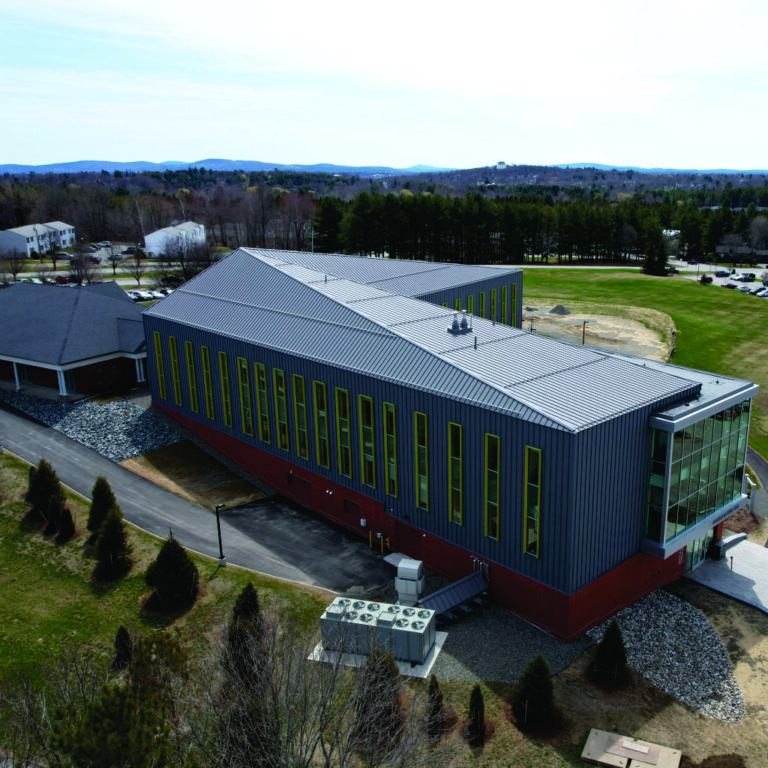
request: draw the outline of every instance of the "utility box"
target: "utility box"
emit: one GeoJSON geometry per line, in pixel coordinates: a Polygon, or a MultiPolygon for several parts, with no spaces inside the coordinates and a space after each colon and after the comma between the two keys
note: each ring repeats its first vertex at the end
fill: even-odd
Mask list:
{"type": "Polygon", "coordinates": [[[395,587],[398,594],[398,599],[399,603],[410,606],[415,605],[424,588],[423,566],[421,561],[408,558],[404,558],[397,564],[397,575],[395,579],[395,587]]]}

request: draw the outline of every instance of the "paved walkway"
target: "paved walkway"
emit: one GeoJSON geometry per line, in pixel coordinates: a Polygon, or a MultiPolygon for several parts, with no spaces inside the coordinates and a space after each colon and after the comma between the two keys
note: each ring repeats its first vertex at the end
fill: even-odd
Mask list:
{"type": "Polygon", "coordinates": [[[748,604],[768,614],[768,550],[760,545],[744,540],[728,549],[723,560],[716,561],[707,559],[697,568],[685,576],[689,579],[748,604]]]}

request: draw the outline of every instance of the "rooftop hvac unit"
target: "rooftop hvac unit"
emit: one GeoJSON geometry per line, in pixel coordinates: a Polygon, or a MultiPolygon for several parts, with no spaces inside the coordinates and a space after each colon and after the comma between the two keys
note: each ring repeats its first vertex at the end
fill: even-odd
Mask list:
{"type": "Polygon", "coordinates": [[[343,598],[336,598],[326,609],[321,618],[321,633],[325,649],[349,653],[367,655],[374,646],[378,644],[390,652],[395,659],[415,663],[423,663],[434,645],[435,637],[435,611],[343,598]]]}
{"type": "Polygon", "coordinates": [[[395,579],[395,587],[398,594],[398,601],[404,605],[414,605],[417,601],[424,587],[423,567],[421,561],[408,558],[404,558],[397,564],[397,575],[395,579]]]}

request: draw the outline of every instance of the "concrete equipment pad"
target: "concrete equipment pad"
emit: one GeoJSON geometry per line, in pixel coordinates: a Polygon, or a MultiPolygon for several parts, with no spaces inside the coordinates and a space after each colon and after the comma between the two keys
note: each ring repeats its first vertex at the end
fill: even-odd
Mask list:
{"type": "Polygon", "coordinates": [[[653,765],[657,768],[679,768],[681,757],[681,752],[671,748],[593,728],[590,733],[582,753],[582,760],[611,768],[649,768],[653,765]]]}

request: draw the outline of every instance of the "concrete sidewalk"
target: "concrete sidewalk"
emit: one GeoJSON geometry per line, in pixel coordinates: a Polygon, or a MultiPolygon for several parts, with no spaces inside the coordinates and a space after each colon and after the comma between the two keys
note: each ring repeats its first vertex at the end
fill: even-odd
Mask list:
{"type": "Polygon", "coordinates": [[[696,582],[755,607],[768,614],[768,550],[760,545],[744,540],[728,549],[723,559],[718,561],[706,560],[686,577],[696,582]]]}

